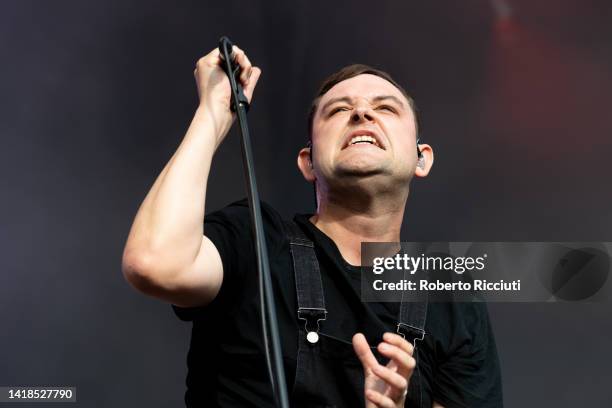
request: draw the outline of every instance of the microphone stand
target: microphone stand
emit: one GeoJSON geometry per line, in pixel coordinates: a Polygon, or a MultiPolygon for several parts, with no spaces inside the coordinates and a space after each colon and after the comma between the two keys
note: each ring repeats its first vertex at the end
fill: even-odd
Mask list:
{"type": "Polygon", "coordinates": [[[232,49],[233,45],[227,37],[223,36],[219,42],[220,55],[223,61],[223,68],[228,76],[232,92],[231,110],[237,114],[241,132],[241,143],[244,168],[254,238],[258,269],[261,306],[262,325],[267,364],[273,393],[277,407],[289,408],[285,379],[281,348],[269,267],[268,253],[264,233],[259,196],[256,182],[253,156],[246,114],[249,106],[248,100],[244,94],[241,84],[237,79],[240,73],[240,66],[233,61],[232,49]]]}

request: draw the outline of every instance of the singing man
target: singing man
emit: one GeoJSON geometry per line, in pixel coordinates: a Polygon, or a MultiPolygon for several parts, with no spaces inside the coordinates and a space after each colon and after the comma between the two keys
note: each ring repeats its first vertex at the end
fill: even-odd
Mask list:
{"type": "MultiPolygon", "coordinates": [[[[316,95],[308,119],[309,143],[297,154],[297,165],[305,180],[316,187],[317,208],[315,214],[298,214],[286,221],[269,204],[261,203],[282,348],[286,383],[292,407],[467,407],[471,408],[502,407],[501,373],[494,339],[485,303],[431,302],[423,304],[362,302],[360,298],[361,242],[400,242],[400,230],[413,176],[426,178],[435,160],[431,145],[417,143],[418,126],[415,103],[409,94],[385,72],[365,65],[350,65],[327,77],[316,95]],[[400,331],[400,327],[412,327],[424,334],[420,342],[400,331]]],[[[245,199],[205,215],[206,188],[213,157],[236,117],[230,110],[230,87],[216,48],[198,61],[194,72],[200,101],[184,139],[157,178],[137,212],[124,251],[122,270],[129,283],[144,293],[170,303],[178,317],[193,324],[188,363],[186,402],[187,407],[270,407],[275,406],[268,374],[261,326],[259,288],[249,209],[245,199]]],[[[238,46],[234,50],[245,95],[251,101],[261,73],[238,46]]]]}

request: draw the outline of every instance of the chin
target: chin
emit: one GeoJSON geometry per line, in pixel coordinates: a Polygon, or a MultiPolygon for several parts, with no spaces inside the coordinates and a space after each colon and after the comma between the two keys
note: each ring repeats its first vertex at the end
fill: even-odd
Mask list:
{"type": "Polygon", "coordinates": [[[382,191],[388,189],[397,182],[394,177],[387,172],[382,171],[379,169],[345,169],[344,171],[340,171],[335,174],[333,184],[347,190],[382,191]]]}
{"type": "Polygon", "coordinates": [[[385,174],[389,175],[384,170],[379,167],[352,167],[348,168],[344,167],[337,168],[336,175],[340,178],[354,178],[359,179],[385,175],[385,174]]]}
{"type": "Polygon", "coordinates": [[[387,163],[382,162],[379,160],[365,160],[363,158],[359,159],[348,160],[338,163],[335,167],[335,173],[344,176],[367,176],[381,174],[390,174],[391,169],[389,168],[387,163]]]}

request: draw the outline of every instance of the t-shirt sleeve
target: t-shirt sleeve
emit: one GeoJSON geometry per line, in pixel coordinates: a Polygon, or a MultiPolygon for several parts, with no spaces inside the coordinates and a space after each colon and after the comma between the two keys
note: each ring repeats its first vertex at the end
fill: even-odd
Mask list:
{"type": "Polygon", "coordinates": [[[210,313],[224,303],[226,299],[231,297],[236,288],[244,269],[240,264],[240,260],[249,259],[254,263],[254,255],[250,215],[247,199],[234,202],[220,210],[212,212],[204,216],[204,235],[209,238],[219,252],[223,267],[223,281],[219,292],[213,301],[206,306],[186,308],[171,305],[175,313],[182,321],[192,321],[205,312],[210,313]]]}
{"type": "Polygon", "coordinates": [[[499,361],[494,336],[485,302],[461,303],[462,327],[463,334],[445,359],[439,363],[434,382],[434,398],[446,408],[464,407],[475,408],[503,407],[501,376],[499,361]]]}

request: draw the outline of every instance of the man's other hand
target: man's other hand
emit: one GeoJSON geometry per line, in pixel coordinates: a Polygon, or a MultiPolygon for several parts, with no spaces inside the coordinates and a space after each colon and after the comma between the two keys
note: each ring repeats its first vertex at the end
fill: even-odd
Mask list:
{"type": "Polygon", "coordinates": [[[354,335],[352,340],[354,349],[363,366],[365,379],[364,389],[366,404],[366,408],[393,408],[404,407],[405,400],[410,379],[416,364],[413,354],[413,346],[406,340],[398,334],[388,332],[383,335],[383,342],[378,344],[377,349],[382,355],[390,359],[389,363],[385,366],[379,364],[372,352],[364,335],[360,333],[354,335]]]}

